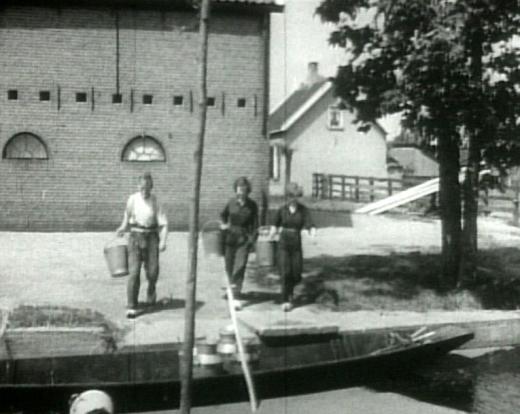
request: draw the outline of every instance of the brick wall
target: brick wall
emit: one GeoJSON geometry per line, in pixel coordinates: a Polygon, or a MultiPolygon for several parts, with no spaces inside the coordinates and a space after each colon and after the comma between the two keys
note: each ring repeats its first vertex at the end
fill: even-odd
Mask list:
{"type": "MultiPolygon", "coordinates": [[[[193,151],[198,129],[198,37],[196,16],[185,12],[138,10],[78,9],[51,9],[22,7],[4,9],[0,15],[0,146],[4,148],[7,141],[16,133],[28,131],[41,137],[48,149],[49,160],[0,159],[0,229],[39,230],[110,230],[119,224],[127,196],[136,189],[136,175],[149,170],[155,178],[155,190],[167,211],[172,228],[186,228],[193,173],[193,151]],[[124,146],[134,137],[144,133],[157,139],[165,150],[166,162],[139,163],[121,161],[124,146]],[[119,91],[122,95],[122,104],[112,104],[112,95],[119,91]],[[39,101],[39,91],[50,91],[50,101],[39,101]],[[87,102],[75,102],[76,92],[86,92],[87,102]],[[142,101],[143,94],[153,95],[153,104],[145,105],[142,101]],[[18,90],[18,100],[8,100],[8,90],[18,90]],[[175,95],[183,97],[183,105],[175,106],[172,99],[175,95]]],[[[222,205],[232,194],[231,184],[239,174],[252,178],[255,199],[260,202],[261,192],[267,187],[268,145],[262,133],[265,107],[264,96],[264,60],[265,46],[261,15],[227,15],[213,15],[209,45],[208,92],[215,100],[215,106],[208,109],[201,205],[202,221],[215,217],[222,205]],[[238,98],[246,98],[246,107],[237,107],[238,98]]]]}

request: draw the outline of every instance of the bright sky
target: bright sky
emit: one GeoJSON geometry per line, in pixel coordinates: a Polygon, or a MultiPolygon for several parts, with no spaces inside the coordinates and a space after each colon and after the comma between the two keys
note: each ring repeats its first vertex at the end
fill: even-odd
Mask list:
{"type": "Polygon", "coordinates": [[[319,72],[324,76],[334,76],[343,55],[343,51],[330,47],[327,40],[332,28],[322,23],[320,19],[313,13],[322,0],[285,0],[285,12],[272,14],[271,27],[271,108],[273,108],[298,87],[305,78],[307,73],[307,63],[314,61],[319,62],[319,72]]]}
{"type": "MultiPolygon", "coordinates": [[[[273,13],[271,20],[271,56],[270,79],[271,84],[270,97],[270,107],[271,111],[296,89],[306,78],[308,62],[318,61],[320,74],[324,76],[335,76],[337,68],[345,59],[344,50],[331,47],[328,43],[328,38],[333,27],[321,22],[320,18],[314,14],[322,0],[285,0],[285,9],[283,13],[273,13]]],[[[389,132],[390,137],[398,132],[398,119],[394,117],[381,121],[382,126],[389,132]]]]}

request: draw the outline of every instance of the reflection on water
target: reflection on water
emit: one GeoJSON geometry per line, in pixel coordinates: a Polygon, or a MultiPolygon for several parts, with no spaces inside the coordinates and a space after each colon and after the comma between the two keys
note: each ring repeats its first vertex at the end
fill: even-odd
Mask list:
{"type": "Polygon", "coordinates": [[[455,355],[450,355],[433,365],[420,370],[415,370],[404,378],[381,382],[372,386],[379,391],[397,392],[420,400],[477,414],[518,414],[520,410],[520,347],[512,350],[501,350],[473,359],[455,355]]]}
{"type": "Polygon", "coordinates": [[[510,351],[500,351],[484,357],[477,362],[477,367],[474,388],[473,413],[495,413],[500,414],[511,413],[517,414],[520,410],[520,347],[510,351]]]}

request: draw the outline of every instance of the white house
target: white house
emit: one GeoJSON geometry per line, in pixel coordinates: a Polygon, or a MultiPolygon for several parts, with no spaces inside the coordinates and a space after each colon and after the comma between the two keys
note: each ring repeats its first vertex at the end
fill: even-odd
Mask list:
{"type": "Polygon", "coordinates": [[[293,181],[302,186],[305,195],[312,194],[313,173],[382,178],[388,178],[386,132],[375,122],[367,132],[358,131],[358,124],[354,124],[355,114],[334,95],[333,82],[318,75],[317,63],[313,62],[309,64],[308,78],[295,92],[270,113],[268,125],[270,139],[271,161],[270,195],[282,195],[287,181],[293,181]]]}

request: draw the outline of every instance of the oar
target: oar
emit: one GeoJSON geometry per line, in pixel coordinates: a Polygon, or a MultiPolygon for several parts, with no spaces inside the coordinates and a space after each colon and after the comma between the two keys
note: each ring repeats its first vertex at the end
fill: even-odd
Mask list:
{"type": "Polygon", "coordinates": [[[226,275],[225,279],[226,281],[226,287],[228,306],[236,338],[242,370],[244,374],[246,382],[252,412],[257,412],[258,404],[252,376],[250,369],[245,357],[244,349],[237,322],[236,312],[234,306],[234,298],[230,283],[226,275]]]}

